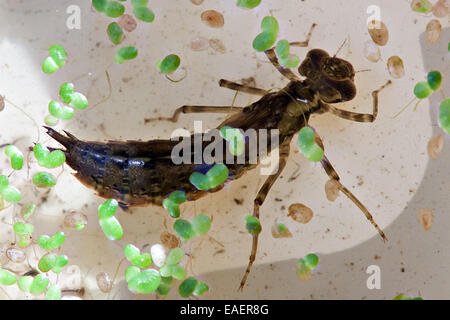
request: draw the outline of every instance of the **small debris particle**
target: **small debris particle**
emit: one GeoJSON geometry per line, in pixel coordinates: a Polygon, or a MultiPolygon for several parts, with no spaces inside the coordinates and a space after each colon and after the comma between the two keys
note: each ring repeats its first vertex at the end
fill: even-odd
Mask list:
{"type": "Polygon", "coordinates": [[[137,25],[136,21],[133,16],[132,16],[129,14],[123,14],[118,20],[118,24],[125,30],[128,32],[131,32],[136,29],[137,25]]]}
{"type": "Polygon", "coordinates": [[[428,147],[427,146],[429,156],[433,159],[437,159],[441,153],[443,149],[445,140],[443,135],[441,134],[440,134],[433,137],[429,140],[428,147]]]}
{"type": "Polygon", "coordinates": [[[309,222],[312,218],[313,216],[313,212],[311,209],[304,205],[299,203],[296,203],[289,206],[288,211],[289,211],[288,216],[292,218],[294,220],[300,223],[305,224],[309,222]]]}
{"type": "Polygon", "coordinates": [[[210,27],[215,28],[219,28],[223,27],[224,23],[224,18],[222,14],[217,11],[213,10],[205,10],[201,15],[201,19],[204,24],[210,27]]]}
{"type": "Polygon", "coordinates": [[[434,216],[433,212],[429,209],[421,209],[418,214],[418,218],[419,222],[426,231],[430,230],[431,229],[434,217],[434,216]]]}

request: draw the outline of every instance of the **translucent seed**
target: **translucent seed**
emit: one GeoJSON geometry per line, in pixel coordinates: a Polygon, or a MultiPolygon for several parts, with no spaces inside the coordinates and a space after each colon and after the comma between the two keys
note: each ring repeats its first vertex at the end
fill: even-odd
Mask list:
{"type": "Polygon", "coordinates": [[[49,55],[54,61],[57,66],[60,67],[64,66],[65,62],[66,62],[67,56],[66,52],[63,46],[56,44],[54,45],[52,45],[49,49],[49,55]]]}
{"type": "Polygon", "coordinates": [[[190,46],[193,51],[201,51],[206,50],[209,48],[210,44],[209,40],[205,38],[201,37],[198,37],[191,41],[190,46]]]}
{"type": "Polygon", "coordinates": [[[288,216],[292,218],[295,221],[304,224],[308,223],[312,218],[313,216],[313,212],[311,209],[304,205],[299,203],[294,203],[296,204],[291,204],[288,209],[288,216]]]}
{"type": "Polygon", "coordinates": [[[7,270],[1,269],[0,270],[0,284],[7,286],[15,284],[17,279],[15,274],[7,270]]]}
{"type": "Polygon", "coordinates": [[[107,29],[107,33],[111,42],[117,45],[122,41],[123,37],[123,32],[122,28],[118,23],[114,22],[113,22],[109,24],[107,29]]]}
{"type": "Polygon", "coordinates": [[[238,0],[237,2],[237,6],[240,7],[248,9],[252,9],[258,6],[261,2],[261,0],[238,0]]]}
{"type": "Polygon", "coordinates": [[[7,186],[1,190],[2,195],[4,200],[10,203],[16,203],[20,201],[22,197],[20,191],[16,188],[12,186],[7,186]]]}
{"type": "Polygon", "coordinates": [[[336,200],[339,194],[339,184],[335,179],[331,179],[327,181],[325,185],[325,191],[327,199],[332,202],[336,200]]]}
{"type": "Polygon", "coordinates": [[[129,14],[124,14],[119,18],[118,23],[125,31],[130,32],[134,31],[136,29],[137,25],[136,20],[129,14]]]}
{"type": "Polygon", "coordinates": [[[44,275],[42,274],[38,274],[33,280],[30,287],[30,293],[34,295],[38,295],[44,292],[47,288],[49,283],[49,279],[44,275]]]}
{"type": "Polygon", "coordinates": [[[374,63],[379,61],[381,58],[381,53],[379,47],[371,40],[369,40],[365,42],[363,51],[364,55],[369,61],[374,62],[374,63]]]}
{"type": "Polygon", "coordinates": [[[181,297],[188,298],[194,291],[197,285],[197,281],[195,278],[191,277],[182,282],[179,287],[178,290],[179,293],[181,297]]]}
{"type": "Polygon", "coordinates": [[[70,228],[74,228],[78,230],[83,230],[86,225],[88,220],[86,216],[86,215],[83,214],[75,211],[70,212],[72,213],[67,214],[64,218],[64,226],[70,228]]]}
{"type": "Polygon", "coordinates": [[[32,180],[34,185],[39,188],[50,188],[56,185],[56,180],[52,174],[47,172],[38,172],[33,176],[32,180]]]}
{"type": "Polygon", "coordinates": [[[167,56],[162,60],[158,62],[157,66],[161,73],[166,74],[172,73],[173,72],[178,68],[180,64],[180,60],[179,56],[174,54],[171,54],[167,56]]]}
{"type": "Polygon", "coordinates": [[[100,12],[103,12],[105,9],[106,3],[107,5],[107,0],[92,0],[92,4],[95,9],[100,12]]]}
{"type": "Polygon", "coordinates": [[[57,285],[51,285],[46,293],[46,300],[60,300],[61,298],[61,288],[57,285]]]}
{"type": "Polygon", "coordinates": [[[271,48],[274,44],[276,40],[277,34],[272,32],[263,32],[258,35],[255,38],[253,42],[253,47],[256,51],[261,52],[265,51],[271,48]]]}
{"type": "Polygon", "coordinates": [[[190,222],[182,219],[178,219],[174,224],[174,229],[177,234],[181,239],[183,241],[189,240],[195,236],[195,233],[192,226],[190,222]]]}
{"type": "Polygon", "coordinates": [[[174,265],[179,263],[182,259],[184,256],[184,251],[180,248],[176,248],[172,250],[171,250],[168,255],[166,260],[166,264],[170,265],[174,265]]]}
{"type": "Polygon", "coordinates": [[[438,71],[432,71],[428,73],[427,77],[427,81],[431,89],[435,91],[439,90],[440,87],[442,82],[442,76],[440,72],[438,71]]]}
{"type": "Polygon", "coordinates": [[[215,10],[205,10],[201,15],[201,19],[204,24],[210,27],[215,28],[219,28],[223,27],[224,23],[224,18],[222,14],[215,10]]]}
{"type": "Polygon", "coordinates": [[[6,255],[9,260],[15,263],[21,263],[25,261],[26,257],[26,255],[24,251],[23,250],[12,247],[11,247],[6,250],[6,255]]]}
{"type": "Polygon", "coordinates": [[[419,222],[423,228],[423,229],[427,231],[431,229],[434,217],[434,216],[433,212],[429,209],[421,209],[418,214],[418,218],[419,222]]]}
{"type": "Polygon", "coordinates": [[[59,68],[59,67],[53,59],[54,58],[48,57],[47,57],[44,61],[42,65],[42,71],[47,74],[52,74],[56,72],[59,68]]]}
{"type": "Polygon", "coordinates": [[[109,217],[113,217],[116,212],[118,208],[118,202],[114,199],[108,199],[98,207],[98,215],[100,219],[109,218],[109,217]]]}
{"type": "Polygon", "coordinates": [[[427,0],[413,0],[411,3],[411,7],[413,10],[413,11],[421,13],[428,13],[432,10],[432,6],[430,2],[427,0]]]}
{"type": "Polygon", "coordinates": [[[207,284],[203,282],[198,282],[196,286],[193,294],[196,296],[202,296],[205,292],[209,291],[209,288],[207,284]]]}
{"type": "Polygon", "coordinates": [[[44,123],[48,126],[54,126],[58,124],[59,120],[58,118],[52,115],[47,115],[44,119],[44,123]]]}
{"type": "Polygon", "coordinates": [[[133,277],[131,279],[128,283],[129,289],[136,292],[146,294],[154,292],[158,287],[161,281],[161,275],[156,270],[152,269],[147,269],[149,270],[144,270],[139,273],[133,277]]]}
{"type": "Polygon", "coordinates": [[[382,46],[386,45],[389,39],[389,32],[386,25],[381,21],[377,20],[370,20],[368,24],[368,32],[372,39],[377,45],[382,46]]]}
{"type": "Polygon", "coordinates": [[[162,244],[156,244],[152,246],[150,251],[153,262],[159,268],[163,266],[166,260],[166,252],[162,244]]]}
{"type": "Polygon", "coordinates": [[[15,170],[21,170],[23,166],[23,154],[16,146],[10,145],[5,148],[5,153],[10,159],[11,163],[11,167],[15,170]]]}
{"type": "Polygon", "coordinates": [[[141,20],[142,21],[147,22],[149,23],[153,21],[155,17],[155,15],[153,11],[146,7],[136,7],[135,9],[134,7],[133,13],[137,19],[141,20]]]}
{"type": "Polygon", "coordinates": [[[225,46],[221,40],[216,38],[213,38],[209,40],[209,44],[211,48],[217,52],[221,53],[222,54],[226,53],[226,51],[227,51],[225,46]]]}
{"type": "Polygon", "coordinates": [[[445,141],[444,135],[440,134],[438,134],[429,140],[427,148],[429,156],[433,159],[437,159],[441,153],[443,149],[445,141]]]}
{"type": "Polygon", "coordinates": [[[163,231],[160,236],[160,239],[163,245],[169,249],[172,249],[180,246],[180,242],[179,238],[172,234],[166,231],[163,231]]]}
{"type": "Polygon", "coordinates": [[[76,92],[71,95],[71,105],[77,109],[79,110],[83,110],[88,107],[88,101],[86,97],[82,94],[78,92],[76,92]]]}
{"type": "Polygon", "coordinates": [[[99,223],[104,233],[108,239],[113,240],[117,240],[122,238],[123,236],[123,230],[118,220],[114,217],[109,217],[111,218],[99,219],[99,223]]]}
{"type": "Polygon", "coordinates": [[[207,179],[209,180],[209,184],[210,188],[215,188],[220,185],[224,183],[228,178],[229,174],[229,171],[227,166],[223,164],[215,164],[206,174],[207,179]]]}
{"type": "Polygon", "coordinates": [[[450,14],[450,2],[447,0],[438,0],[434,5],[432,9],[433,15],[439,18],[443,18],[450,14]]]}
{"type": "Polygon", "coordinates": [[[30,290],[31,285],[34,279],[32,276],[21,276],[23,277],[19,277],[19,278],[17,281],[18,286],[21,291],[25,292],[29,292],[30,290]]]}
{"type": "Polygon", "coordinates": [[[62,105],[59,103],[55,101],[51,101],[49,104],[48,109],[51,115],[62,120],[68,120],[72,119],[74,115],[74,111],[72,107],[62,105]]]}
{"type": "Polygon", "coordinates": [[[434,43],[437,42],[440,37],[442,29],[442,26],[438,19],[434,19],[429,22],[426,27],[426,33],[425,37],[426,41],[430,43],[434,43]]]}
{"type": "Polygon", "coordinates": [[[272,16],[267,16],[263,18],[261,22],[261,30],[264,32],[268,32],[272,33],[277,34],[279,30],[279,25],[276,19],[272,16]]]}
{"type": "Polygon", "coordinates": [[[121,4],[117,2],[113,1],[107,1],[106,5],[104,6],[103,11],[108,17],[115,18],[119,17],[124,13],[125,9],[125,7],[121,4]]]}
{"type": "Polygon", "coordinates": [[[450,134],[450,98],[447,98],[441,102],[439,112],[439,123],[442,129],[448,134],[450,134]]]}
{"type": "Polygon", "coordinates": [[[104,272],[101,272],[96,275],[96,280],[98,288],[104,293],[107,293],[111,291],[112,287],[112,281],[108,273],[104,272]]]}
{"type": "Polygon", "coordinates": [[[182,267],[178,265],[172,265],[172,277],[177,280],[183,280],[186,276],[186,270],[182,267]]]}
{"type": "Polygon", "coordinates": [[[31,224],[25,224],[21,222],[16,222],[13,227],[14,233],[20,236],[31,235],[34,229],[34,226],[31,224]]]}
{"type": "Polygon", "coordinates": [[[292,236],[291,232],[289,230],[285,224],[281,223],[275,223],[272,227],[271,231],[274,238],[291,238],[292,236]]]}
{"type": "Polygon", "coordinates": [[[417,98],[422,99],[426,98],[431,95],[433,91],[430,87],[428,83],[429,82],[418,82],[414,88],[414,94],[417,98]]]}
{"type": "Polygon", "coordinates": [[[397,79],[402,78],[405,74],[404,66],[403,61],[400,57],[396,56],[393,56],[388,59],[387,66],[389,72],[392,78],[397,79]]]}
{"type": "Polygon", "coordinates": [[[131,0],[132,5],[135,7],[146,7],[148,4],[149,0],[131,0]]]}
{"type": "Polygon", "coordinates": [[[260,222],[256,217],[249,215],[245,218],[246,226],[246,228],[248,232],[252,235],[256,235],[260,233],[262,229],[260,222]]]}
{"type": "Polygon", "coordinates": [[[211,227],[211,219],[208,215],[200,214],[195,217],[192,221],[192,226],[195,233],[200,236],[204,235],[208,232],[211,227]]]}
{"type": "Polygon", "coordinates": [[[130,60],[136,58],[137,54],[138,56],[138,51],[136,47],[132,46],[126,46],[128,47],[123,47],[119,49],[116,53],[114,58],[115,60],[118,64],[122,64],[125,60],[130,60]]]}
{"type": "Polygon", "coordinates": [[[59,93],[61,99],[63,103],[70,103],[71,101],[71,95],[74,91],[74,87],[73,83],[65,82],[61,85],[59,93]]]}

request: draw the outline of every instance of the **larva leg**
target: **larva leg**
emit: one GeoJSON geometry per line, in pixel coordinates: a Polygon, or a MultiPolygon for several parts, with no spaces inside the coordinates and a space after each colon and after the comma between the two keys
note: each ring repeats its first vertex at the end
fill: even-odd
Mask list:
{"type": "Polygon", "coordinates": [[[373,114],[367,114],[357,113],[339,109],[327,104],[323,104],[324,109],[329,112],[341,118],[357,122],[372,122],[376,119],[378,112],[378,94],[386,87],[393,82],[390,80],[381,87],[379,89],[372,92],[373,102],[373,114]]]}
{"type": "Polygon", "coordinates": [[[266,90],[250,86],[244,85],[234,82],[223,79],[219,79],[219,86],[234,90],[236,91],[243,92],[256,95],[260,95],[262,96],[268,93],[267,92],[266,90]]]}
{"type": "Polygon", "coordinates": [[[157,121],[164,121],[177,122],[180,114],[195,113],[229,113],[241,111],[243,107],[225,106],[204,106],[184,105],[184,106],[177,108],[171,117],[160,117],[147,119],[143,120],[147,123],[157,121]]]}
{"type": "MultiPolygon", "coordinates": [[[[271,49],[265,51],[265,53],[268,58],[277,70],[287,78],[292,81],[297,81],[301,79],[291,70],[292,69],[282,67],[279,63],[275,52],[275,48],[271,48],[271,49]]],[[[309,44],[310,39],[313,31],[317,24],[313,24],[310,29],[306,39],[305,41],[297,42],[290,42],[291,47],[292,46],[303,47],[307,47],[309,44]]]]}
{"type": "MultiPolygon", "coordinates": [[[[288,159],[290,148],[290,143],[291,139],[288,139],[280,145],[279,152],[280,159],[277,173],[268,177],[258,192],[256,197],[254,200],[254,205],[253,216],[259,219],[260,207],[263,203],[267,196],[271,188],[282,172],[285,166],[288,159]]],[[[246,281],[256,257],[258,241],[258,235],[254,235],[252,242],[252,249],[247,268],[239,286],[239,290],[242,290],[246,282],[246,281]]]]}
{"type": "MultiPolygon", "coordinates": [[[[344,186],[340,182],[340,178],[338,174],[335,170],[326,156],[325,155],[321,161],[321,164],[324,169],[329,177],[337,182],[339,190],[345,194],[364,214],[366,217],[376,229],[384,241],[387,241],[387,238],[384,233],[374,220],[372,216],[366,207],[359,201],[355,195],[344,186]]],[[[316,131],[316,143],[324,150],[323,142],[319,136],[316,131]]]]}

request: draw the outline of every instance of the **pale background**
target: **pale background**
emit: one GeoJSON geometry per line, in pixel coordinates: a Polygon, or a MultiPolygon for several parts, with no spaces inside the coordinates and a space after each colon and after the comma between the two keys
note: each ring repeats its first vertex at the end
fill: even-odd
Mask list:
{"type": "MultiPolygon", "coordinates": [[[[389,242],[384,243],[359,210],[342,195],[333,203],[326,200],[323,186],[328,179],[323,170],[304,159],[293,142],[290,160],[280,180],[274,185],[261,210],[262,231],[257,259],[242,294],[236,290],[247,264],[252,239],[245,230],[244,217],[251,213],[254,196],[264,180],[256,169],[222,191],[196,202],[182,205],[182,216],[191,219],[195,214],[204,213],[214,217],[210,236],[221,243],[222,247],[207,237],[188,242],[182,246],[192,257],[188,264],[188,273],[208,283],[212,289],[204,299],[391,299],[400,292],[429,299],[450,299],[449,268],[450,258],[448,229],[450,225],[449,140],[439,160],[431,160],[426,153],[427,141],[441,131],[436,124],[436,111],[441,98],[438,94],[421,104],[416,112],[409,109],[396,119],[391,118],[413,97],[412,89],[416,82],[424,80],[427,71],[437,67],[447,79],[450,75],[447,49],[450,33],[447,27],[439,42],[431,45],[424,41],[423,33],[432,16],[412,12],[408,1],[264,0],[257,9],[245,10],[236,7],[235,1],[205,0],[201,6],[195,6],[188,0],[154,0],[149,3],[157,18],[152,24],[139,23],[137,29],[126,37],[123,45],[137,45],[139,57],[120,66],[112,62],[115,49],[105,32],[110,19],[90,8],[90,1],[21,1],[3,0],[0,5],[0,93],[22,108],[42,126],[50,99],[56,99],[60,83],[73,80],[76,90],[86,94],[91,104],[101,101],[108,93],[104,71],[108,70],[112,83],[112,96],[107,102],[76,114],[75,118],[57,126],[58,130],[66,129],[80,138],[90,140],[167,138],[173,130],[182,126],[192,131],[194,118],[204,120],[204,127],[213,128],[224,118],[220,115],[182,116],[179,124],[163,123],[145,126],[143,118],[169,115],[182,104],[230,105],[234,92],[217,86],[220,78],[236,81],[253,76],[259,88],[280,88],[287,83],[265,58],[252,49],[251,42],[258,33],[261,19],[272,12],[281,25],[279,39],[302,41],[313,22],[318,24],[310,43],[310,48],[321,48],[333,54],[347,37],[347,43],[338,56],[350,61],[357,70],[372,69],[357,75],[358,96],[341,107],[360,112],[372,112],[371,92],[390,78],[386,68],[387,59],[394,54],[400,56],[405,63],[406,75],[380,94],[380,111],[376,123],[354,123],[328,115],[312,118],[311,123],[324,139],[327,155],[340,175],[343,183],[367,206],[387,235],[389,242]],[[370,4],[381,7],[381,18],[391,31],[388,44],[381,48],[382,60],[374,64],[363,57],[363,44],[369,39],[366,24],[370,4]],[[188,76],[180,83],[171,83],[158,73],[155,64],[168,53],[178,53],[188,76]],[[69,58],[67,65],[52,76],[44,75],[39,67],[47,55],[47,47],[58,42],[68,50],[69,58]],[[319,254],[319,268],[309,282],[300,282],[295,275],[296,260],[311,252],[319,254]],[[310,206],[315,215],[310,223],[301,225],[287,217],[287,206],[297,202],[310,206]],[[222,54],[210,49],[194,53],[189,43],[198,36],[221,39],[227,51],[222,54]],[[200,15],[206,9],[214,9],[224,14],[225,24],[221,29],[210,29],[201,22],[200,15]],[[81,6],[81,30],[67,30],[65,9],[73,3],[81,6]],[[375,264],[381,268],[381,290],[368,290],[366,268],[375,264]],[[434,225],[428,233],[420,225],[416,216],[421,208],[431,208],[435,215],[434,225]],[[287,239],[273,239],[270,229],[276,219],[287,224],[294,236],[287,239]],[[245,200],[241,206],[234,199],[245,200]]],[[[168,227],[172,224],[165,209],[154,207],[132,209],[132,215],[120,211],[117,215],[126,233],[121,241],[111,242],[104,237],[97,222],[96,208],[103,200],[75,180],[67,167],[55,187],[47,194],[26,182],[26,170],[14,176],[11,183],[23,191],[23,203],[32,202],[39,204],[34,218],[35,236],[64,230],[68,238],[61,251],[69,256],[69,264],[80,268],[87,298],[106,299],[96,286],[95,275],[102,271],[112,274],[123,257],[122,247],[129,242],[141,247],[158,243],[166,219],[168,227]],[[83,212],[90,219],[87,228],[82,232],[69,230],[62,226],[63,215],[71,210],[83,212]]],[[[0,115],[0,144],[13,142],[23,150],[37,141],[36,129],[31,121],[7,103],[6,108],[0,115]]],[[[19,205],[0,212],[2,220],[0,242],[12,241],[11,215],[20,211],[19,205]]],[[[110,295],[116,298],[135,298],[122,284],[110,295]]],[[[239,93],[236,105],[247,105],[257,97],[239,93]]],[[[10,174],[7,158],[1,155],[0,172],[10,174]]],[[[40,142],[55,146],[40,129],[40,142]]],[[[13,289],[7,289],[11,297],[24,298],[13,289]]],[[[294,49],[302,59],[308,49],[294,49]]],[[[30,176],[38,170],[37,164],[32,162],[30,176]]],[[[28,250],[31,263],[35,258],[34,251],[28,250]]],[[[125,269],[126,262],[119,271],[119,281],[125,269]]],[[[60,284],[71,276],[62,274],[60,284]]],[[[441,19],[444,29],[448,24],[448,19],[441,19]]],[[[448,79],[444,91],[449,95],[448,79]]]]}

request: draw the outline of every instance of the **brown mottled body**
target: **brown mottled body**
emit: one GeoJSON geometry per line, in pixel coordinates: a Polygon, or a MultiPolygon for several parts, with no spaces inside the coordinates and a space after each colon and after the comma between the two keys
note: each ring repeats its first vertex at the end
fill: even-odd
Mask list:
{"type": "MultiPolygon", "coordinates": [[[[253,217],[259,218],[260,208],[273,185],[285,167],[289,155],[291,138],[302,128],[308,125],[309,115],[328,112],[341,118],[359,122],[373,122],[378,114],[378,93],[392,82],[389,81],[380,88],[372,92],[373,102],[373,114],[364,114],[338,109],[330,104],[352,100],[356,94],[356,88],[354,83],[355,71],[350,63],[319,49],[310,50],[298,69],[304,80],[298,77],[292,70],[280,66],[274,48],[265,51],[267,57],[280,73],[290,80],[286,87],[276,92],[269,93],[265,90],[236,83],[221,79],[219,86],[263,96],[260,100],[246,107],[224,106],[194,106],[188,105],[178,108],[170,118],[146,119],[146,122],[166,120],[176,122],[181,113],[198,113],[202,112],[221,113],[234,113],[218,126],[218,129],[226,125],[244,130],[253,129],[279,130],[279,157],[278,171],[268,176],[254,199],[253,217]]],[[[76,177],[84,184],[98,191],[101,197],[118,199],[123,207],[152,204],[161,205],[164,198],[172,192],[180,189],[186,192],[188,200],[195,200],[207,194],[207,192],[197,190],[188,180],[193,171],[202,171],[202,165],[190,164],[175,165],[171,158],[172,149],[179,142],[170,140],[132,141],[85,142],[77,139],[66,131],[67,137],[49,128],[48,134],[66,147],[67,163],[77,172],[76,177]]],[[[344,186],[340,182],[340,177],[325,155],[320,162],[329,177],[334,181],[340,191],[348,197],[364,214],[377,230],[383,239],[387,240],[383,232],[375,222],[367,208],[344,186]]],[[[258,165],[248,162],[248,152],[244,164],[226,164],[230,173],[228,180],[234,180],[258,165]]],[[[245,283],[256,256],[259,235],[252,235],[252,249],[248,265],[240,285],[241,290],[245,283]]],[[[315,24],[310,30],[306,41],[289,43],[292,46],[307,47],[315,24]]],[[[324,149],[321,138],[316,132],[316,143],[324,149]]],[[[223,185],[209,191],[214,192],[222,189],[223,185]]],[[[210,143],[204,142],[203,148],[210,143]]],[[[223,143],[224,152],[227,144],[223,143]]],[[[267,152],[272,151],[268,145],[267,152]]]]}

